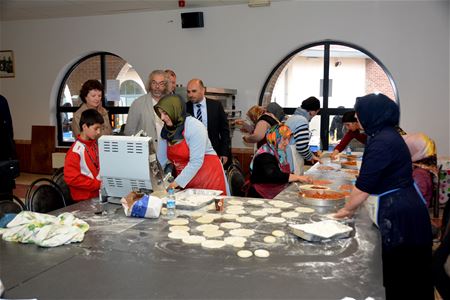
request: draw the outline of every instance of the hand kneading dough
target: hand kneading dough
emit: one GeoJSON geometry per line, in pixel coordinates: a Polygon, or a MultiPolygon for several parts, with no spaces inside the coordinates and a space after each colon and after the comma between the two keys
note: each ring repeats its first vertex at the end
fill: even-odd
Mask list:
{"type": "Polygon", "coordinates": [[[173,225],[186,225],[190,222],[189,221],[188,219],[179,218],[175,218],[175,219],[170,220],[169,219],[168,224],[173,225]]]}
{"type": "Polygon", "coordinates": [[[264,242],[266,243],[270,243],[268,244],[274,243],[276,242],[276,238],[273,236],[269,235],[269,236],[264,237],[264,242]]]}
{"type": "Polygon", "coordinates": [[[224,231],[220,230],[211,230],[209,231],[205,231],[203,232],[203,236],[208,237],[206,238],[211,238],[223,236],[224,235],[224,231]]]}
{"type": "Polygon", "coordinates": [[[187,226],[171,226],[170,228],[169,226],[169,231],[173,232],[174,231],[188,231],[191,229],[187,226]]]}
{"type": "Polygon", "coordinates": [[[269,251],[263,249],[259,249],[254,251],[254,255],[257,257],[264,258],[271,256],[270,255],[269,251]]]}
{"type": "Polygon", "coordinates": [[[202,236],[195,235],[191,235],[183,238],[182,241],[187,244],[199,244],[206,240],[206,238],[202,236]]]}
{"type": "Polygon", "coordinates": [[[206,240],[201,243],[202,247],[206,248],[215,249],[220,248],[226,245],[224,241],[220,240],[206,240]]]}
{"type": "Polygon", "coordinates": [[[285,236],[285,233],[283,231],[279,230],[274,230],[272,233],[273,236],[277,237],[281,237],[285,236]]]}
{"type": "Polygon", "coordinates": [[[237,252],[237,255],[242,258],[247,258],[252,256],[254,254],[251,251],[247,250],[241,250],[237,252]]]}
{"type": "Polygon", "coordinates": [[[173,231],[168,234],[168,237],[172,239],[181,239],[190,235],[189,232],[183,231],[173,231]]]}

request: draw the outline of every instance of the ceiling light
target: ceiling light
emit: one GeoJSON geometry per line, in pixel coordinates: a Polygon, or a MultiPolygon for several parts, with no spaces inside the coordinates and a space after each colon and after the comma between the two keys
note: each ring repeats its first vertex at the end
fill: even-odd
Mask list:
{"type": "Polygon", "coordinates": [[[270,0],[248,0],[248,6],[251,7],[257,7],[270,6],[270,0]]]}

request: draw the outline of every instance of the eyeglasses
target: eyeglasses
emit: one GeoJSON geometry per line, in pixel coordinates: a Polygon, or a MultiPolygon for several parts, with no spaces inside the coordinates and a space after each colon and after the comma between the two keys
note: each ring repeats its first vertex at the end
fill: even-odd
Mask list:
{"type": "Polygon", "coordinates": [[[157,87],[162,87],[166,86],[166,82],[164,81],[159,82],[153,81],[151,81],[151,85],[157,87]]]}

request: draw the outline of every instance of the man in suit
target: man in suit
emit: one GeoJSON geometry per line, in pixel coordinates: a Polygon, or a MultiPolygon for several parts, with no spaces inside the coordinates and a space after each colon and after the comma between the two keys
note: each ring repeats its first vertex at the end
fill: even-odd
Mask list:
{"type": "Polygon", "coordinates": [[[206,89],[201,79],[193,79],[188,82],[187,89],[187,95],[189,100],[187,103],[187,112],[201,121],[207,128],[209,138],[215,151],[216,151],[223,165],[226,164],[230,155],[231,142],[229,124],[221,102],[205,98],[205,91],[206,89]]]}

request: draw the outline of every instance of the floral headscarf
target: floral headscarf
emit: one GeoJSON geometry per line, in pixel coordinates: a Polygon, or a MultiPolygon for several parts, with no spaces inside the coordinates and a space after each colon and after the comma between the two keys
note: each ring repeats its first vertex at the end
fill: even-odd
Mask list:
{"type": "Polygon", "coordinates": [[[289,172],[290,167],[287,159],[287,155],[285,150],[279,149],[279,145],[283,138],[289,139],[291,137],[292,133],[289,127],[285,125],[275,125],[269,129],[266,133],[266,143],[257,150],[254,157],[258,156],[260,154],[264,153],[268,153],[276,157],[278,161],[280,168],[283,172],[289,172]]]}
{"type": "Polygon", "coordinates": [[[185,102],[180,95],[166,95],[158,101],[158,102],[154,107],[156,114],[161,118],[160,114],[159,109],[163,110],[170,118],[174,126],[169,127],[165,124],[161,131],[161,137],[167,140],[170,144],[174,144],[178,142],[183,139],[184,124],[187,116],[185,102]]]}

